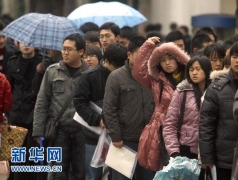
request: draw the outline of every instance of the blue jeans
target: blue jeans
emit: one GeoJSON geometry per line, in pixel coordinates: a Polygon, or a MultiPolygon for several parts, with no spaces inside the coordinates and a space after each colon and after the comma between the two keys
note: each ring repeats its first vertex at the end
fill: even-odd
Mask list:
{"type": "Polygon", "coordinates": [[[95,150],[96,149],[96,145],[86,144],[85,142],[85,168],[86,180],[101,180],[102,178],[103,168],[101,167],[99,168],[95,168],[90,165],[91,163],[92,158],[95,150]]]}
{"type": "Polygon", "coordinates": [[[62,172],[57,172],[53,173],[53,180],[64,180],[68,179],[68,178],[70,167],[71,164],[72,172],[72,180],[84,180],[85,178],[85,168],[84,170],[85,164],[84,166],[85,160],[85,148],[84,144],[85,144],[84,136],[82,131],[78,131],[70,132],[59,129],[58,132],[56,139],[54,143],[54,147],[62,147],[62,162],[58,163],[53,161],[53,165],[61,165],[62,167],[62,172]]]}
{"type": "MultiPolygon", "coordinates": [[[[155,175],[155,173],[154,172],[139,165],[138,161],[135,169],[134,175],[132,180],[153,180],[153,179],[155,175]]],[[[112,180],[131,180],[117,171],[113,169],[111,169],[112,176],[112,180]]],[[[137,151],[138,147],[138,142],[126,141],[124,141],[124,145],[128,146],[129,147],[135,151],[137,151]]]]}

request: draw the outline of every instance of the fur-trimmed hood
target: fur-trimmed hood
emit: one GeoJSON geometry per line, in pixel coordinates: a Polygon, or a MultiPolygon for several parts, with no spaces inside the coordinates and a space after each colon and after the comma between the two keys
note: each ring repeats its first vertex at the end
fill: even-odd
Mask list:
{"type": "Polygon", "coordinates": [[[223,75],[227,73],[229,70],[230,69],[226,70],[217,70],[219,71],[215,70],[212,72],[211,71],[210,78],[213,83],[217,77],[218,79],[218,77],[223,75]]]}
{"type": "Polygon", "coordinates": [[[184,80],[177,85],[177,90],[180,91],[193,90],[193,88],[192,84],[191,84],[186,80],[184,80]]]}
{"type": "Polygon", "coordinates": [[[148,70],[149,74],[155,78],[156,79],[158,79],[159,73],[158,68],[157,68],[160,62],[162,56],[166,54],[169,54],[176,58],[176,59],[178,62],[179,63],[185,66],[187,66],[186,65],[190,58],[188,54],[180,49],[177,45],[172,42],[168,42],[170,43],[164,43],[160,45],[161,46],[155,48],[152,53],[148,62],[148,70]]]}

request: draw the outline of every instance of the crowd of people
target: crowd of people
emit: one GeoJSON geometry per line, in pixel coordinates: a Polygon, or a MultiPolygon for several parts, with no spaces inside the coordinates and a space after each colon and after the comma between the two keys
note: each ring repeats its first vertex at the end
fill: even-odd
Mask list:
{"type": "MultiPolygon", "coordinates": [[[[238,135],[238,107],[237,103],[238,95],[237,91],[238,85],[238,35],[234,36],[224,42],[219,42],[215,32],[209,27],[204,27],[197,31],[191,39],[184,33],[189,31],[184,26],[173,30],[163,37],[155,29],[147,27],[147,36],[138,35],[133,28],[126,26],[121,28],[112,22],[108,22],[99,27],[95,24],[88,22],[80,27],[84,35],[72,34],[64,38],[61,51],[47,50],[48,54],[42,54],[41,50],[35,47],[29,47],[19,42],[8,41],[6,36],[0,35],[1,104],[1,112],[6,114],[10,124],[29,129],[23,145],[27,149],[39,146],[41,139],[45,134],[45,126],[50,119],[57,117],[64,106],[73,93],[72,98],[59,120],[56,139],[51,143],[53,147],[62,147],[62,160],[49,165],[62,165],[62,172],[46,173],[38,173],[16,172],[10,174],[9,180],[52,180],[64,180],[68,179],[81,180],[101,180],[104,174],[104,168],[94,168],[90,164],[100,136],[85,128],[73,119],[76,111],[90,126],[99,127],[106,130],[116,148],[121,148],[125,145],[137,152],[138,158],[133,178],[135,180],[152,180],[156,172],[161,170],[166,164],[162,163],[159,145],[163,137],[169,157],[185,156],[191,159],[198,159],[202,169],[199,179],[203,179],[206,168],[216,166],[218,180],[227,180],[231,179],[234,150],[236,146],[238,135]],[[90,102],[94,103],[104,111],[100,114],[92,109],[90,102]],[[183,110],[181,107],[183,100],[184,104],[183,110]],[[181,113],[183,119],[180,124],[181,113]]],[[[108,180],[125,180],[130,179],[113,169],[109,169],[108,180]]],[[[37,165],[27,159],[22,165],[37,165]]],[[[4,23],[0,22],[0,31],[4,29],[4,23]]],[[[3,121],[2,115],[0,121],[3,121]]]]}

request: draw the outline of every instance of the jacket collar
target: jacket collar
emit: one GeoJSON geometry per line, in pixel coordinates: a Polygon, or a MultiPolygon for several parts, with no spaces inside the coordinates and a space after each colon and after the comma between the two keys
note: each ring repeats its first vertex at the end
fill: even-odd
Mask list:
{"type": "Polygon", "coordinates": [[[193,90],[193,88],[192,84],[190,84],[187,80],[183,80],[182,82],[177,85],[177,89],[178,91],[193,90]]]}

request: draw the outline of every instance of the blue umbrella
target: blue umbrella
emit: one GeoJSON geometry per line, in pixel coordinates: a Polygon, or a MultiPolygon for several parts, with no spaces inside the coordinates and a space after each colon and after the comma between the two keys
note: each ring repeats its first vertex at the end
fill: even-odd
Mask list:
{"type": "Polygon", "coordinates": [[[70,20],[64,17],[55,16],[51,14],[30,13],[25,15],[24,15],[17,19],[11,23],[5,28],[4,27],[3,31],[0,33],[6,36],[18,41],[23,44],[27,46],[31,46],[41,48],[56,50],[61,50],[64,38],[69,35],[75,33],[82,33],[74,23],[70,20]]]}
{"type": "Polygon", "coordinates": [[[91,3],[83,5],[79,7],[69,14],[68,17],[70,19],[79,27],[83,24],[87,22],[92,22],[100,26],[106,22],[113,22],[119,26],[120,28],[124,26],[128,26],[132,27],[147,21],[147,20],[140,12],[129,6],[121,3],[119,2],[98,2],[96,3],[91,3]]]}

